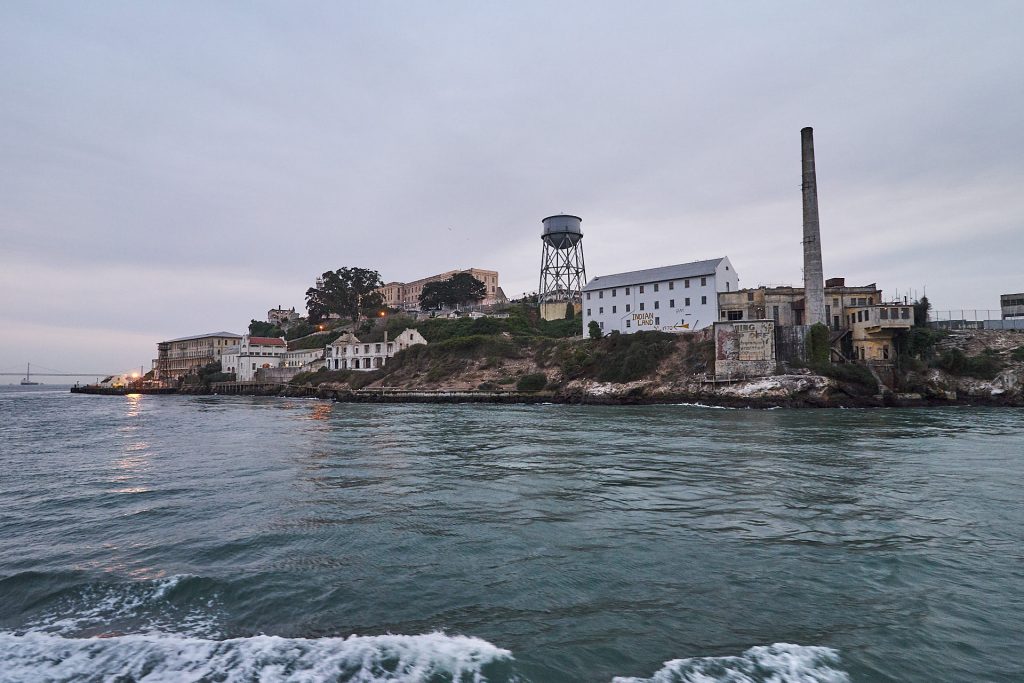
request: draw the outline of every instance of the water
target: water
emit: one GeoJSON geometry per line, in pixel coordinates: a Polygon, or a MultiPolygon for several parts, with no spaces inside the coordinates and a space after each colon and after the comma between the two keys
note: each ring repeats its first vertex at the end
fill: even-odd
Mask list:
{"type": "Polygon", "coordinates": [[[957,408],[925,410],[742,411],[683,406],[626,407],[366,405],[238,397],[82,397],[51,388],[0,388],[0,681],[579,681],[1022,681],[1024,634],[1024,411],[957,408]]]}

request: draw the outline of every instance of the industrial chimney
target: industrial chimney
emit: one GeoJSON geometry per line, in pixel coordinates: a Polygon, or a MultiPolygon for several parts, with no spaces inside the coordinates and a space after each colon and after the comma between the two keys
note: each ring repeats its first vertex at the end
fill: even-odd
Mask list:
{"type": "Polygon", "coordinates": [[[814,151],[813,142],[813,128],[806,127],[801,130],[802,157],[803,233],[804,261],[803,267],[805,298],[805,324],[812,325],[817,323],[828,324],[825,314],[823,273],[814,151]]]}

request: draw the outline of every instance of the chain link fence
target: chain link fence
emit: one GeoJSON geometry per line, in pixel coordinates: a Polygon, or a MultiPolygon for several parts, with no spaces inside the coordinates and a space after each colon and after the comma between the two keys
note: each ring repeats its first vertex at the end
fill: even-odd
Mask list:
{"type": "Polygon", "coordinates": [[[938,329],[955,330],[1024,330],[1024,317],[1010,318],[1003,319],[1001,309],[955,309],[953,310],[933,310],[929,312],[928,325],[938,329]]]}

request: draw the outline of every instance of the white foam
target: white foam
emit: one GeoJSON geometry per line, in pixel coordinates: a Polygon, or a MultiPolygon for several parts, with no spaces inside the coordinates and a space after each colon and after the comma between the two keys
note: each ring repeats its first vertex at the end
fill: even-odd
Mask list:
{"type": "Polygon", "coordinates": [[[194,578],[189,575],[175,575],[161,579],[127,584],[102,584],[87,586],[74,596],[66,598],[57,605],[34,618],[26,630],[30,632],[40,632],[70,636],[110,628],[117,630],[122,623],[131,622],[131,630],[156,631],[172,629],[176,632],[210,637],[218,635],[212,604],[175,609],[166,598],[185,579],[194,578]]]}
{"type": "Polygon", "coordinates": [[[323,681],[370,683],[409,683],[441,679],[461,683],[485,683],[484,666],[512,658],[510,652],[477,638],[433,633],[413,636],[403,635],[309,639],[266,636],[220,640],[154,634],[121,636],[108,638],[67,638],[51,634],[35,632],[22,634],[0,633],[0,683],[48,683],[67,682],[86,683],[127,679],[139,683],[178,683],[214,680],[225,683],[317,683],[323,681]]]}
{"type": "Polygon", "coordinates": [[[612,683],[849,683],[849,675],[833,666],[839,663],[838,653],[831,648],[779,643],[767,646],[759,646],[751,648],[738,657],[707,657],[670,660],[650,678],[630,678],[616,677],[612,683]]]}

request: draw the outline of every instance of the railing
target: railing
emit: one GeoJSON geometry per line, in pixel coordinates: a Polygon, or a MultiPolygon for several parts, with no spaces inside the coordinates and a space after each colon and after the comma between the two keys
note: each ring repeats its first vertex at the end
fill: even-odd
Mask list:
{"type": "Polygon", "coordinates": [[[935,328],[951,330],[969,329],[1004,330],[1024,330],[1024,317],[1003,319],[1001,309],[953,309],[955,310],[929,311],[928,325],[935,328]]]}

